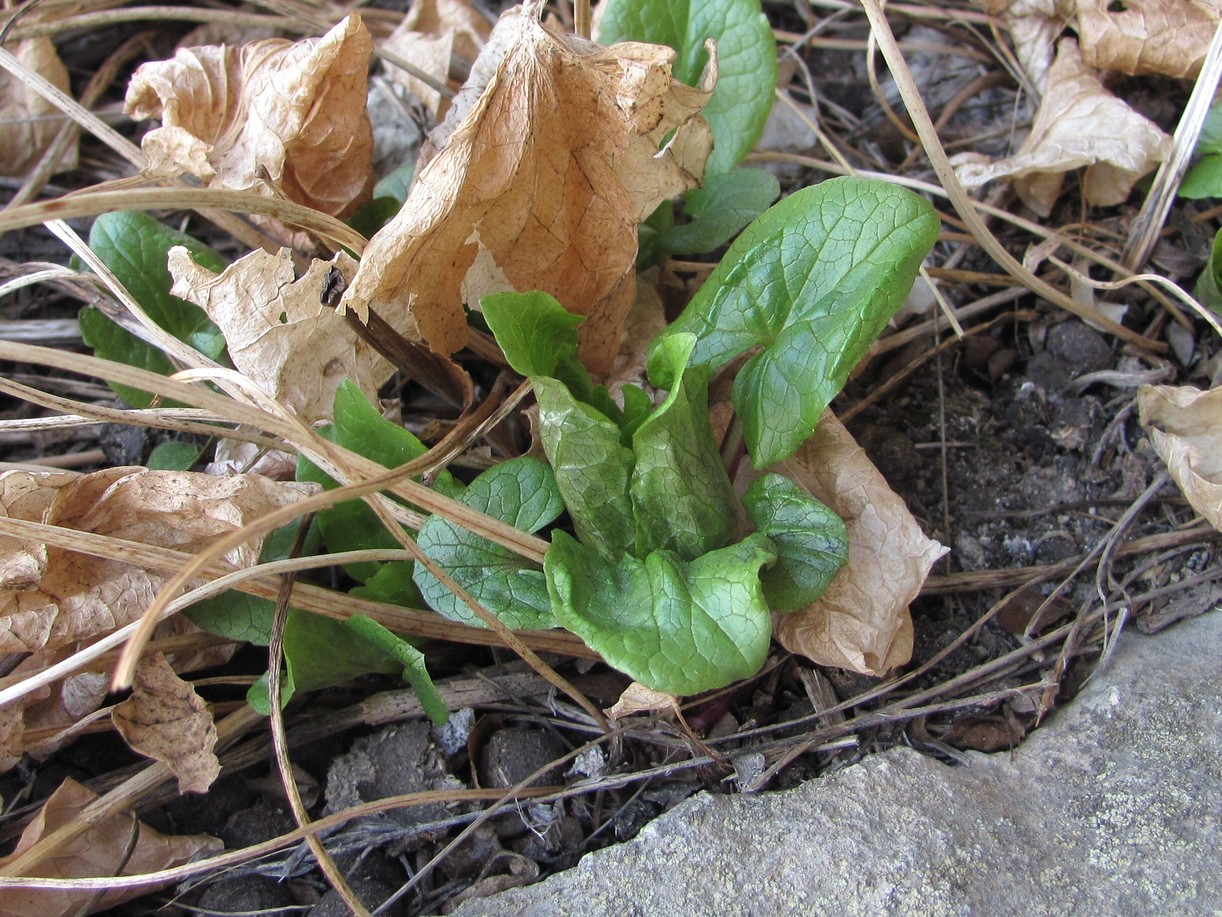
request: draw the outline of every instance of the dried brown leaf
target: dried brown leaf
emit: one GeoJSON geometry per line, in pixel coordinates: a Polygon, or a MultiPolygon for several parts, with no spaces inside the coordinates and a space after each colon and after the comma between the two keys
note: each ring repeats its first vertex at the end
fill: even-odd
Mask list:
{"type": "Polygon", "coordinates": [[[366,110],[367,72],[373,40],[355,13],[321,37],[294,42],[271,38],[241,46],[204,46],[179,50],[173,59],[140,65],[128,88],[124,111],[133,118],[161,118],[163,126],[148,132],[141,141],[153,174],[163,177],[187,173],[209,185],[284,197],[332,215],[345,216],[363,201],[371,179],[372,129],[366,110]]]}
{"type": "Polygon", "coordinates": [[[1065,18],[1057,9],[1057,0],[981,0],[981,5],[990,13],[1002,19],[1010,33],[1015,55],[1035,88],[1042,92],[1047,83],[1047,74],[1054,57],[1056,39],[1064,29],[1065,18]]]}
{"type": "Polygon", "coordinates": [[[1031,133],[1015,155],[990,164],[977,154],[962,154],[953,159],[957,175],[966,187],[974,188],[999,178],[1015,178],[1015,188],[1025,204],[1040,215],[1048,217],[1061,189],[1065,172],[1084,166],[1083,198],[1094,207],[1123,203],[1138,178],[1157,167],[1171,151],[1171,137],[1107,90],[1094,71],[1085,64],[1074,40],[1061,41],[1031,133]]]}
{"type": "MultiPolygon", "coordinates": [[[[84,475],[16,470],[0,474],[0,532],[5,518],[19,518],[187,552],[197,551],[214,539],[275,508],[300,500],[316,490],[314,485],[276,482],[253,474],[223,478],[187,472],[152,471],[141,468],[115,468],[84,475]]],[[[41,556],[18,538],[4,537],[0,539],[0,570],[9,575],[0,577],[0,652],[30,654],[13,673],[14,678],[41,670],[74,652],[79,646],[140,618],[169,574],[145,571],[120,557],[100,558],[51,546],[40,546],[41,556]]],[[[9,769],[26,749],[25,729],[61,731],[97,708],[105,694],[106,676],[86,671],[0,708],[0,771],[9,769]]],[[[256,562],[262,541],[256,538],[227,556],[233,565],[244,568],[256,562]]],[[[193,654],[175,664],[205,664],[216,656],[193,654]]],[[[39,741],[40,753],[48,753],[59,745],[56,741],[39,741]]]]}
{"type": "Polygon", "coordinates": [[[341,252],[332,263],[314,259],[306,273],[295,282],[293,258],[287,248],[273,254],[260,250],[248,254],[217,275],[195,263],[185,247],[171,249],[167,263],[174,280],[172,294],[202,307],[223,332],[234,366],[256,386],[304,420],[331,419],[335,392],[345,378],[351,379],[370,398],[393,373],[395,368],[354,332],[345,319],[320,301],[325,276],[334,265],[347,280],[355,270],[355,261],[341,252]]]}
{"type": "MultiPolygon", "coordinates": [[[[492,31],[491,23],[467,0],[416,0],[409,12],[383,44],[383,49],[394,52],[444,85],[453,75],[461,85],[492,31]]],[[[391,76],[425,104],[426,109],[436,118],[444,114],[446,101],[438,90],[398,68],[389,67],[391,76]]]]}
{"type": "Polygon", "coordinates": [[[449,145],[420,172],[400,213],[374,237],[341,304],[363,318],[371,307],[408,337],[446,356],[465,346],[468,334],[463,305],[475,306],[482,295],[500,290],[545,290],[571,311],[588,316],[581,328],[582,357],[596,372],[608,369],[617,352],[622,323],[633,303],[637,224],[661,202],[698,182],[711,142],[706,123],[697,114],[711,93],[714,64],[700,88],[687,87],[672,78],[673,50],[630,42],[606,49],[546,30],[533,15],[522,15],[513,42],[483,95],[450,139],[449,145]],[[660,154],[659,147],[674,130],[675,137],[660,154]]]}
{"type": "Polygon", "coordinates": [[[217,734],[209,706],[196,692],[193,686],[179,677],[162,654],[155,653],[143,657],[136,673],[130,697],[111,708],[111,718],[117,730],[131,748],[166,765],[175,775],[180,793],[192,792],[204,793],[220,773],[220,763],[214,751],[217,734]]]}
{"type": "Polygon", "coordinates": [[[637,682],[633,682],[624,689],[616,703],[605,712],[610,719],[617,720],[639,713],[648,713],[665,711],[680,715],[680,707],[677,695],[656,691],[637,682]]]}
{"type": "MultiPolygon", "coordinates": [[[[139,874],[170,868],[190,861],[204,854],[215,854],[223,848],[221,841],[205,836],[167,836],[138,821],[131,814],[119,814],[101,820],[59,849],[57,853],[42,864],[40,875],[51,878],[81,878],[139,874]]],[[[96,897],[93,891],[13,888],[0,889],[0,913],[14,917],[70,917],[82,913],[97,913],[148,893],[149,887],[134,889],[117,889],[96,897]]],[[[7,865],[44,837],[76,819],[86,807],[98,799],[97,795],[68,778],[47,800],[38,814],[25,829],[13,853],[0,859],[0,867],[7,865]]]]}
{"type": "MultiPolygon", "coordinates": [[[[0,176],[22,177],[40,160],[64,123],[62,114],[56,106],[10,72],[0,70],[0,176]]],[[[49,37],[37,37],[19,41],[8,48],[19,62],[64,92],[70,92],[69,75],[49,37]]],[[[77,166],[77,149],[74,143],[70,152],[60,158],[57,171],[71,170],[77,166]]]]}
{"type": "Polygon", "coordinates": [[[1077,28],[1084,63],[1099,70],[1112,70],[1134,75],[1155,73],[1182,78],[1194,78],[1199,73],[1213,35],[1222,16],[1222,0],[1127,0],[1122,5],[1105,0],[1074,0],[1077,28]]]}
{"type": "Polygon", "coordinates": [[[849,540],[848,560],[819,601],[796,613],[775,616],[777,640],[787,649],[821,664],[879,676],[911,659],[914,627],[907,606],[916,596],[934,562],[948,550],[925,536],[903,503],[848,432],[830,412],[825,412],[814,434],[794,456],[774,466],[838,513],[846,523],[849,540]]]}
{"type": "Polygon", "coordinates": [[[1146,429],[1155,448],[1192,507],[1216,529],[1222,531],[1222,389],[1202,391],[1191,386],[1142,386],[1137,394],[1141,423],[1146,429]]]}

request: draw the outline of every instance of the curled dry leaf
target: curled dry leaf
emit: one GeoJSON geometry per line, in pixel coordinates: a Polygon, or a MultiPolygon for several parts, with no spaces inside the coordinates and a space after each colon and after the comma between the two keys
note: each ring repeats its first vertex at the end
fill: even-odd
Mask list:
{"type": "Polygon", "coordinates": [[[1190,386],[1142,386],[1137,394],[1141,423],[1146,428],[1156,450],[1192,507],[1216,529],[1222,531],[1222,389],[1203,391],[1190,386]]]}
{"type": "Polygon", "coordinates": [[[393,373],[395,368],[354,331],[345,319],[320,301],[328,271],[334,266],[346,280],[355,272],[355,261],[341,252],[332,263],[314,259],[303,277],[295,281],[292,254],[285,248],[274,254],[260,250],[248,254],[217,275],[195,263],[186,249],[178,246],[169,252],[168,267],[174,279],[172,294],[202,307],[223,332],[234,366],[258,388],[308,422],[331,418],[336,389],[345,378],[351,379],[370,398],[393,373]]]}
{"type": "Polygon", "coordinates": [[[447,147],[420,172],[400,213],[373,238],[341,303],[363,319],[371,308],[410,338],[448,356],[468,341],[464,304],[475,306],[483,295],[502,290],[544,290],[587,320],[581,327],[581,356],[594,371],[606,372],[617,353],[621,326],[633,302],[638,223],[662,201],[699,182],[712,138],[698,113],[709,97],[715,77],[715,56],[699,88],[687,87],[670,76],[675,52],[659,46],[628,42],[605,49],[543,28],[534,9],[519,17],[516,36],[483,95],[452,136],[447,147]]]}
{"type": "Polygon", "coordinates": [[[1016,57],[1034,86],[1042,92],[1047,83],[1047,74],[1054,57],[1056,38],[1064,31],[1065,19],[1057,10],[1057,0],[980,0],[982,6],[991,14],[1000,18],[1009,30],[1016,57]]]}
{"type": "MultiPolygon", "coordinates": [[[[468,0],[416,0],[401,22],[382,45],[383,49],[395,53],[442,84],[449,83],[452,74],[461,84],[491,33],[492,25],[468,0]]],[[[425,104],[426,109],[436,118],[444,114],[446,101],[437,90],[398,67],[388,66],[391,76],[425,104]]]]}
{"type": "Polygon", "coordinates": [[[642,712],[648,713],[666,711],[681,717],[678,696],[671,694],[657,691],[633,681],[622,693],[614,705],[604,711],[610,719],[616,720],[642,712]]]}
{"type": "Polygon", "coordinates": [[[1194,78],[1199,72],[1222,13],[1222,3],[1217,0],[1127,0],[1122,4],[1101,0],[1077,0],[1068,6],[1076,7],[1076,23],[1084,62],[1100,70],[1112,70],[1134,75],[1154,73],[1183,78],[1194,78]]]}
{"type": "Polygon", "coordinates": [[[910,660],[913,644],[913,625],[907,606],[917,595],[931,567],[948,549],[926,537],[903,503],[848,432],[830,412],[825,412],[813,436],[791,457],[774,466],[838,513],[846,523],[849,541],[848,560],[819,600],[797,613],[774,616],[777,640],[787,649],[809,658],[820,665],[838,667],[878,676],[910,660]]]}
{"type": "MultiPolygon", "coordinates": [[[[220,851],[224,846],[219,840],[205,836],[171,836],[162,834],[128,814],[117,814],[101,820],[59,848],[55,855],[42,863],[38,874],[50,878],[79,878],[142,874],[171,868],[220,851]]],[[[0,913],[14,917],[71,917],[83,913],[98,913],[147,893],[152,889],[145,887],[130,889],[116,889],[95,897],[94,890],[0,888],[0,913]]],[[[86,808],[98,799],[97,795],[71,779],[67,779],[46,801],[37,815],[24,830],[13,853],[0,859],[0,868],[5,867],[54,831],[76,820],[86,808]]]]}
{"type": "MultiPolygon", "coordinates": [[[[314,485],[276,482],[252,474],[223,478],[188,472],[152,471],[141,468],[114,468],[85,475],[15,470],[0,474],[0,534],[6,518],[23,519],[191,553],[264,513],[304,498],[316,490],[314,485]]],[[[139,618],[172,571],[146,571],[118,557],[101,558],[52,546],[33,546],[17,537],[0,536],[0,571],[16,573],[13,579],[0,578],[0,653],[31,653],[13,676],[38,671],[75,651],[81,643],[103,636],[139,618]]],[[[45,730],[66,726],[95,709],[104,695],[104,674],[82,673],[59,684],[55,690],[31,694],[0,709],[0,771],[9,769],[25,748],[25,728],[45,730]]],[[[237,568],[255,563],[262,543],[255,538],[226,557],[237,568]]],[[[39,740],[40,751],[47,752],[55,745],[39,740]]]]}
{"type": "Polygon", "coordinates": [[[133,118],[161,118],[163,126],[148,132],[141,141],[153,175],[163,177],[189,173],[208,185],[282,196],[331,215],[344,216],[361,204],[371,181],[372,129],[366,110],[367,72],[373,41],[359,17],[352,14],[322,37],[294,42],[271,38],[241,46],[208,46],[180,49],[172,60],[145,63],[135,71],[126,93],[125,112],[133,118]]]}
{"type": "MultiPolygon", "coordinates": [[[[0,176],[22,177],[40,160],[64,123],[56,106],[11,73],[0,71],[0,176]]],[[[20,41],[9,49],[20,63],[64,92],[70,92],[68,73],[49,37],[37,37],[20,41]]],[[[59,158],[58,170],[71,170],[77,165],[77,145],[73,144],[70,153],[59,158]]]]}
{"type": "Polygon", "coordinates": [[[1171,137],[1108,91],[1093,70],[1084,63],[1076,43],[1068,38],[1059,44],[1057,56],[1048,74],[1048,83],[1030,135],[1015,155],[990,164],[977,154],[961,154],[953,159],[957,175],[966,187],[975,188],[998,178],[1015,178],[1015,189],[1026,205],[1041,216],[1048,216],[1060,192],[1065,172],[1084,166],[1083,195],[1088,204],[1099,206],[1119,204],[1127,198],[1135,182],[1165,159],[1171,150],[1171,137]]]}
{"type": "Polygon", "coordinates": [[[218,736],[208,705],[196,692],[193,686],[179,677],[162,654],[153,652],[142,659],[134,680],[130,697],[111,708],[111,717],[116,729],[132,749],[166,765],[175,775],[180,793],[192,792],[204,793],[220,773],[220,764],[214,750],[218,736]]]}

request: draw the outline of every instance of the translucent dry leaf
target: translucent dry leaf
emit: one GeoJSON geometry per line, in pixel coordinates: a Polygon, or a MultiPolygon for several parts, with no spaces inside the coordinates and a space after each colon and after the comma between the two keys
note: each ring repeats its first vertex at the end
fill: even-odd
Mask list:
{"type": "Polygon", "coordinates": [[[132,75],[124,111],[133,118],[160,118],[163,126],[148,132],[141,141],[153,174],[163,177],[187,173],[208,185],[282,196],[335,216],[344,216],[362,202],[371,179],[372,129],[366,110],[367,73],[373,40],[357,15],[352,14],[322,37],[293,42],[271,38],[241,46],[206,46],[179,50],[173,59],[145,63],[132,75]]]}
{"type": "Polygon", "coordinates": [[[1163,161],[1171,150],[1171,137],[1106,89],[1095,72],[1084,63],[1076,43],[1068,38],[1059,44],[1057,56],[1048,74],[1048,83],[1030,135],[1014,156],[991,163],[976,154],[962,154],[954,158],[956,173],[965,186],[973,189],[998,178],[1013,178],[1016,191],[1027,206],[1042,216],[1049,215],[1062,187],[1065,172],[1085,166],[1082,191],[1088,205],[1105,206],[1124,202],[1136,181],[1163,161]]]}
{"type": "Polygon", "coordinates": [[[622,324],[633,302],[638,223],[662,201],[699,182],[712,140],[698,112],[710,96],[716,68],[712,63],[699,89],[685,86],[670,76],[675,52],[659,46],[627,42],[607,49],[549,31],[537,22],[537,9],[520,17],[514,40],[483,95],[452,136],[448,146],[420,172],[400,213],[373,238],[341,303],[363,318],[371,307],[408,337],[448,356],[468,341],[464,303],[474,307],[482,295],[507,289],[548,291],[571,311],[588,316],[581,329],[583,359],[597,372],[608,369],[617,351],[622,324]]]}
{"type": "Polygon", "coordinates": [[[617,720],[640,713],[669,712],[680,715],[680,705],[676,695],[654,690],[634,681],[622,693],[614,705],[604,711],[610,719],[617,720]]]}
{"type": "Polygon", "coordinates": [[[193,686],[178,676],[162,653],[151,653],[142,658],[133,683],[131,695],[111,709],[112,722],[125,741],[133,750],[167,765],[175,775],[180,793],[192,792],[204,793],[220,773],[220,765],[214,750],[217,740],[217,734],[209,706],[196,692],[193,686]]]}
{"type": "Polygon", "coordinates": [[[1155,448],[1192,507],[1215,528],[1222,531],[1222,389],[1203,391],[1190,386],[1142,386],[1137,394],[1141,423],[1146,429],[1155,448]]]}
{"type": "Polygon", "coordinates": [[[1074,0],[1066,6],[1075,7],[1076,24],[1084,62],[1099,70],[1111,70],[1133,75],[1156,73],[1181,78],[1194,78],[1199,72],[1222,13],[1222,0],[1128,0],[1120,4],[1107,0],[1074,0]]]}
{"type": "MultiPolygon", "coordinates": [[[[493,29],[486,18],[467,0],[416,0],[401,22],[381,46],[386,50],[393,52],[443,84],[449,83],[452,74],[462,83],[493,29]]],[[[422,102],[435,119],[444,113],[446,101],[440,92],[402,69],[389,65],[388,72],[422,102]]]]}
{"type": "MultiPolygon", "coordinates": [[[[0,533],[7,518],[28,520],[191,553],[268,511],[301,499],[317,490],[313,485],[275,482],[252,474],[223,478],[188,472],[152,471],[141,468],[115,468],[84,475],[14,470],[0,475],[0,533]]],[[[102,558],[49,545],[32,546],[27,540],[4,535],[0,541],[0,603],[0,652],[29,654],[11,676],[17,679],[59,661],[86,643],[140,618],[171,571],[147,571],[120,556],[102,558]]],[[[55,734],[96,709],[105,695],[106,673],[84,672],[0,708],[0,771],[9,769],[32,744],[45,754],[59,745],[55,734]],[[40,731],[37,737],[26,737],[26,729],[40,731]]],[[[243,568],[256,562],[261,545],[257,538],[227,555],[230,563],[243,568]]],[[[210,657],[196,655],[173,662],[181,667],[208,663],[210,657]]]]}
{"type": "MultiPolygon", "coordinates": [[[[128,814],[117,814],[101,820],[59,848],[55,854],[40,864],[38,875],[51,878],[82,878],[141,874],[170,868],[220,851],[224,845],[218,840],[205,836],[171,836],[162,834],[128,814]]],[[[92,890],[0,888],[0,913],[14,917],[74,917],[79,914],[100,912],[147,893],[152,889],[146,887],[115,890],[98,895],[92,890]]],[[[55,830],[76,820],[87,807],[98,799],[97,795],[71,779],[66,779],[50,797],[23,832],[13,853],[0,859],[0,867],[4,867],[55,830]]]]}
{"type": "Polygon", "coordinates": [[[223,332],[234,366],[258,388],[308,422],[331,418],[336,388],[348,377],[370,398],[393,373],[395,368],[359,336],[335,310],[322,304],[320,295],[328,271],[334,266],[346,280],[352,278],[356,263],[342,252],[333,262],[313,260],[305,274],[297,281],[291,252],[282,248],[276,255],[260,250],[248,254],[217,275],[197,264],[184,247],[171,249],[167,265],[174,280],[172,294],[202,307],[223,332]]]}
{"type": "Polygon", "coordinates": [[[784,473],[838,513],[846,523],[849,540],[848,560],[818,601],[797,613],[774,616],[777,640],[787,649],[821,664],[879,676],[911,659],[914,627],[907,606],[916,596],[934,562],[948,550],[925,536],[905,505],[847,431],[830,412],[825,412],[813,436],[790,458],[769,469],[784,473]]]}
{"type": "MultiPolygon", "coordinates": [[[[0,176],[22,177],[40,160],[64,123],[62,114],[57,107],[11,73],[0,69],[0,176]]],[[[20,41],[8,48],[19,62],[63,91],[70,92],[68,73],[49,37],[37,37],[20,41]]],[[[72,145],[71,153],[60,158],[58,170],[75,169],[77,162],[76,144],[72,145]]]]}

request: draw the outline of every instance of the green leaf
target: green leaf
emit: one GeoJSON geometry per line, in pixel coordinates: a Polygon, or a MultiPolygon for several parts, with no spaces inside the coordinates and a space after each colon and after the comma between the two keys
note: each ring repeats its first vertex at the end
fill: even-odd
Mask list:
{"type": "Polygon", "coordinates": [[[1215,312],[1222,313],[1222,230],[1215,235],[1212,247],[1210,257],[1194,288],[1194,295],[1201,303],[1215,312]]]}
{"type": "MultiPolygon", "coordinates": [[[[373,673],[391,674],[400,670],[401,663],[387,655],[383,649],[363,638],[340,621],[290,608],[287,617],[283,642],[285,672],[282,680],[281,705],[286,704],[296,692],[308,692],[344,684],[362,675],[373,673]]],[[[247,700],[256,711],[269,716],[270,708],[267,674],[247,692],[247,700]]]]}
{"type": "Polygon", "coordinates": [[[765,660],[771,635],[771,621],[758,576],[760,567],[776,558],[766,537],[756,534],[735,545],[706,554],[688,563],[669,552],[653,552],[643,560],[627,555],[614,562],[604,559],[558,529],[543,563],[556,618],[614,666],[651,689],[685,696],[716,688],[755,674],[765,660]]]}
{"type": "Polygon", "coordinates": [[[563,383],[547,377],[531,377],[539,408],[540,437],[559,490],[579,537],[609,560],[635,548],[636,521],[629,495],[629,484],[635,462],[632,451],[622,443],[622,429],[597,410],[577,400],[563,383]]]}
{"type": "MultiPolygon", "coordinates": [[[[543,573],[527,565],[519,555],[438,515],[430,516],[418,532],[417,541],[421,549],[487,610],[512,629],[544,629],[556,626],[543,573]]],[[[555,519],[565,509],[550,468],[538,459],[523,457],[503,462],[481,473],[458,498],[467,505],[531,534],[555,519]]],[[[416,564],[415,581],[428,604],[445,617],[473,626],[485,626],[481,620],[421,564],[416,564]]]]}
{"type": "Polygon", "coordinates": [[[509,292],[489,295],[481,299],[480,305],[485,319],[511,367],[517,372],[529,378],[548,377],[557,379],[567,387],[577,400],[590,405],[613,421],[621,420],[621,413],[604,386],[594,384],[578,356],[578,327],[585,318],[570,313],[553,297],[541,290],[523,293],[509,292]]]}
{"type": "Polygon", "coordinates": [[[1187,199],[1201,199],[1222,197],[1222,154],[1214,153],[1203,157],[1192,165],[1185,175],[1178,191],[1179,197],[1187,199]]]}
{"type": "MultiPolygon", "coordinates": [[[[386,419],[353,382],[346,380],[337,388],[334,403],[335,427],[323,432],[341,445],[386,467],[396,467],[423,455],[428,449],[415,435],[401,426],[386,419]]],[[[371,509],[359,499],[340,503],[318,514],[318,527],[327,546],[333,552],[397,548],[401,545],[385,528],[371,509]]],[[[337,486],[335,481],[307,460],[301,459],[298,464],[297,480],[318,483],[328,490],[337,486]]],[[[345,573],[368,585],[386,564],[370,562],[344,565],[345,573]]],[[[447,470],[437,476],[434,485],[438,491],[448,495],[456,493],[461,487],[447,470]]],[[[381,592],[389,584],[385,581],[375,588],[379,598],[401,604],[412,604],[416,597],[411,591],[398,601],[381,592]]],[[[410,563],[396,561],[410,568],[410,563]]]]}
{"type": "Polygon", "coordinates": [[[704,41],[711,37],[717,42],[719,69],[717,86],[703,112],[713,132],[715,146],[707,164],[706,175],[727,173],[751,150],[760,136],[772,106],[777,76],[776,48],[773,33],[758,0],[608,0],[604,5],[598,41],[603,44],[629,40],[668,45],[677,51],[674,76],[690,85],[696,85],[707,60],[704,41]]]}
{"type": "Polygon", "coordinates": [[[652,343],[649,370],[651,381],[664,388],[673,384],[673,369],[659,356],[664,338],[692,332],[699,338],[691,363],[717,369],[753,347],[764,348],[747,362],[735,380],[731,397],[743,423],[745,441],[757,468],[791,455],[811,433],[821,413],[905,299],[922,261],[936,239],[940,222],[930,204],[913,193],[881,181],[839,177],[799,191],[772,207],[742,233],[678,320],[652,343]]]}
{"type": "Polygon", "coordinates": [[[198,444],[182,441],[168,441],[157,445],[149,455],[147,467],[154,470],[176,470],[183,471],[188,470],[195,465],[202,453],[202,449],[198,444]]]}
{"type": "Polygon", "coordinates": [[[213,597],[194,603],[183,612],[196,626],[210,633],[237,641],[267,646],[274,613],[274,604],[271,600],[231,590],[213,597]]]}
{"type": "Polygon", "coordinates": [[[726,243],[777,200],[780,193],[779,181],[770,173],[762,169],[740,168],[724,174],[715,174],[708,177],[702,187],[690,189],[684,196],[684,211],[691,221],[671,226],[658,233],[656,245],[667,254],[689,255],[713,251],[726,243]]]}
{"type": "Polygon", "coordinates": [[[370,238],[397,214],[406,199],[408,189],[414,174],[416,163],[413,159],[389,173],[376,183],[372,192],[372,199],[348,218],[346,222],[363,235],[370,238]]]}
{"type": "MultiPolygon", "coordinates": [[[[225,341],[219,329],[198,306],[170,295],[172,279],[167,266],[169,248],[184,245],[198,264],[215,272],[223,270],[227,264],[219,254],[191,237],[167,227],[142,212],[115,212],[101,215],[94,223],[89,238],[90,247],[123,284],[154,322],[178,339],[192,346],[209,358],[218,359],[224,353],[225,341]]],[[[174,367],[160,351],[119,326],[99,310],[87,306],[80,315],[82,337],[99,357],[165,374],[173,373],[174,367]]],[[[152,395],[126,386],[112,385],[117,394],[134,407],[148,407],[152,402],[152,395]]]]}
{"type": "Polygon", "coordinates": [[[777,560],[760,574],[769,608],[774,612],[790,612],[804,608],[819,598],[848,558],[848,539],[845,524],[832,510],[811,496],[786,477],[776,474],[767,474],[754,481],[744,495],[743,504],[759,532],[768,537],[776,549],[777,560]]]}
{"type": "Polygon", "coordinates": [[[410,643],[367,616],[358,614],[351,617],[345,622],[347,627],[367,642],[379,648],[389,656],[403,666],[403,677],[410,684],[420,701],[425,713],[436,726],[443,726],[448,718],[448,709],[426,668],[424,655],[410,643]]]}
{"type": "Polygon", "coordinates": [[[352,588],[348,594],[358,597],[409,607],[418,608],[424,606],[424,600],[414,582],[414,571],[415,563],[411,561],[382,563],[377,571],[365,580],[363,585],[352,588]]]}
{"type": "Polygon", "coordinates": [[[714,440],[709,418],[707,392],[708,368],[688,368],[688,360],[697,341],[693,335],[675,335],[663,341],[657,355],[675,381],[666,400],[639,427],[632,439],[635,462],[629,487],[636,518],[636,554],[640,556],[658,550],[674,551],[682,560],[691,560],[706,552],[726,545],[734,534],[736,497],[714,440]]]}

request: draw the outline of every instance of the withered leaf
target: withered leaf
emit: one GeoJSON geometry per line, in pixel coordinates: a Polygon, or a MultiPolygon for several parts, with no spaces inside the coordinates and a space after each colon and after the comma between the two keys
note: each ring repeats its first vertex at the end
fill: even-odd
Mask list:
{"type": "Polygon", "coordinates": [[[1181,78],[1195,78],[1199,72],[1222,13],[1222,4],[1216,0],[1127,0],[1122,5],[1103,0],[1075,0],[1077,29],[1084,62],[1098,70],[1111,70],[1133,75],[1156,73],[1181,78]]]}
{"type": "Polygon", "coordinates": [[[1171,150],[1171,137],[1106,89],[1097,74],[1084,63],[1076,43],[1069,38],[1059,43],[1057,57],[1048,73],[1047,86],[1030,135],[1014,156],[991,163],[976,154],[961,154],[953,159],[957,175],[967,188],[975,188],[998,178],[1015,178],[1015,189],[1026,205],[1042,216],[1049,215],[1062,187],[1065,172],[1086,166],[1082,191],[1086,202],[1097,207],[1123,203],[1137,180],[1164,160],[1171,150]]]}
{"type": "Polygon", "coordinates": [[[214,751],[217,740],[217,732],[208,706],[189,683],[179,677],[161,653],[151,653],[142,658],[134,680],[130,697],[111,708],[111,717],[116,729],[132,749],[167,765],[177,778],[179,792],[204,793],[220,773],[220,763],[214,751]]]}
{"type": "Polygon", "coordinates": [[[686,87],[670,76],[675,52],[655,45],[624,43],[607,49],[548,31],[537,21],[537,11],[520,16],[517,34],[486,90],[450,139],[449,145],[420,172],[400,213],[373,238],[341,303],[363,318],[371,307],[406,336],[446,356],[465,346],[468,335],[463,305],[475,306],[482,295],[507,289],[548,291],[571,311],[588,316],[581,328],[582,357],[595,372],[608,370],[617,352],[621,327],[634,298],[633,269],[637,246],[637,224],[661,202],[698,182],[712,141],[699,111],[711,93],[716,65],[711,63],[700,88],[686,87]]]}
{"type": "Polygon", "coordinates": [[[1138,403],[1141,422],[1173,478],[1195,511],[1200,514],[1216,529],[1222,531],[1222,389],[1202,391],[1190,386],[1142,386],[1138,392],[1138,403]]]}
{"type": "MultiPolygon", "coordinates": [[[[118,814],[102,820],[60,848],[57,853],[43,862],[39,874],[51,878],[78,878],[141,874],[169,868],[188,862],[204,854],[215,854],[223,848],[221,841],[205,836],[171,836],[160,833],[127,814],[118,814]]],[[[29,889],[21,888],[0,889],[0,913],[17,917],[74,917],[88,905],[87,914],[103,911],[150,892],[148,886],[135,889],[117,889],[96,897],[92,890],[29,889]]],[[[71,779],[67,779],[46,801],[37,815],[24,830],[13,853],[0,859],[0,866],[6,865],[35,845],[39,840],[76,819],[83,810],[97,799],[97,795],[71,779]]]]}
{"type": "Polygon", "coordinates": [[[184,247],[171,249],[167,265],[174,280],[171,294],[199,305],[223,331],[234,366],[256,386],[308,422],[331,418],[336,388],[347,377],[371,398],[393,373],[395,368],[353,331],[344,318],[322,303],[320,296],[329,269],[334,266],[347,279],[355,269],[355,262],[342,252],[332,263],[315,259],[300,280],[294,280],[294,264],[289,250],[281,249],[276,255],[260,250],[248,254],[217,275],[197,264],[184,247]]]}
{"type": "Polygon", "coordinates": [[[819,600],[797,613],[774,616],[777,640],[787,649],[821,664],[879,676],[909,660],[913,646],[913,625],[907,606],[916,597],[933,563],[948,550],[925,536],[903,503],[848,432],[830,412],[825,412],[813,436],[791,457],[772,468],[786,474],[839,514],[846,523],[849,541],[848,560],[819,600]]]}
{"type": "MultiPolygon", "coordinates": [[[[449,82],[452,73],[461,83],[491,33],[491,23],[467,0],[416,0],[401,22],[382,45],[383,49],[393,52],[443,84],[449,82]]],[[[423,101],[427,109],[435,118],[444,113],[446,101],[437,90],[399,68],[391,66],[388,71],[394,79],[423,101]]]]}
{"type": "MultiPolygon", "coordinates": [[[[192,553],[219,535],[229,533],[248,520],[314,493],[314,485],[276,482],[253,474],[224,478],[186,472],[151,471],[141,468],[114,468],[85,475],[17,470],[0,473],[0,533],[4,532],[6,519],[24,519],[192,553]]],[[[29,653],[12,675],[37,672],[71,654],[81,645],[138,619],[151,602],[169,574],[146,571],[120,558],[99,558],[49,545],[31,546],[28,541],[0,535],[0,653],[29,653]]],[[[105,695],[106,674],[83,671],[48,689],[30,693],[0,709],[0,773],[12,766],[28,748],[26,728],[55,734],[97,709],[105,695]]],[[[257,560],[261,539],[256,539],[231,553],[227,559],[241,568],[257,560]]],[[[174,662],[182,668],[216,661],[215,655],[195,653],[174,662]]],[[[50,753],[60,742],[44,737],[37,740],[38,753],[50,753]]],[[[173,621],[161,624],[162,629],[176,627],[173,621]]]]}
{"type": "MultiPolygon", "coordinates": [[[[0,71],[0,175],[22,177],[41,159],[64,122],[58,116],[62,114],[57,107],[22,81],[6,71],[0,71]]],[[[18,61],[64,92],[70,92],[69,75],[50,38],[36,37],[19,41],[9,49],[18,61]]],[[[60,158],[58,170],[75,169],[77,162],[76,144],[72,144],[71,153],[60,158]]]]}
{"type": "Polygon", "coordinates": [[[359,17],[353,13],[322,37],[293,42],[282,39],[266,39],[241,46],[206,46],[179,50],[172,60],[145,63],[135,71],[128,88],[124,111],[133,118],[161,118],[163,126],[148,132],[141,141],[153,175],[164,177],[187,173],[212,186],[279,195],[334,216],[345,216],[363,201],[371,178],[372,130],[366,110],[367,72],[373,41],[359,17]]]}

